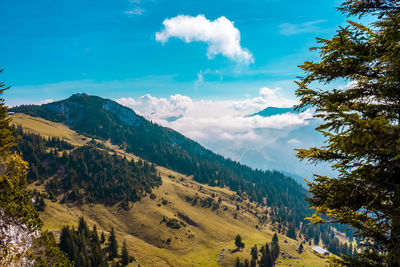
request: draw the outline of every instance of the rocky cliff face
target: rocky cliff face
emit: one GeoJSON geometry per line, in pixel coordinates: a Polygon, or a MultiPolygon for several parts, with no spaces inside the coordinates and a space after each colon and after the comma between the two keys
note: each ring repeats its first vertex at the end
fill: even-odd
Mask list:
{"type": "Polygon", "coordinates": [[[40,230],[31,231],[25,224],[21,224],[5,215],[2,209],[0,209],[0,266],[34,266],[35,262],[32,257],[33,249],[35,245],[35,240],[40,237],[40,230]]]}
{"type": "Polygon", "coordinates": [[[105,100],[103,105],[103,109],[110,112],[111,113],[116,116],[122,122],[127,125],[132,126],[138,126],[140,123],[136,114],[134,111],[119,104],[113,101],[109,100],[105,100]]]}

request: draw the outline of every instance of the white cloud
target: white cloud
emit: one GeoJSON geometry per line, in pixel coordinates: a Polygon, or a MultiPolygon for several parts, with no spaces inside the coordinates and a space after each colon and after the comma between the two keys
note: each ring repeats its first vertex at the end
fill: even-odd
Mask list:
{"type": "Polygon", "coordinates": [[[164,20],[163,24],[165,28],[161,31],[156,33],[156,40],[165,44],[172,36],[183,40],[188,43],[197,41],[202,42],[208,43],[207,56],[210,60],[219,54],[240,63],[251,64],[254,60],[253,55],[246,49],[241,47],[240,42],[240,32],[229,19],[223,16],[213,21],[208,20],[204,15],[193,16],[179,15],[179,16],[164,20]]]}
{"type": "Polygon", "coordinates": [[[310,166],[296,158],[294,148],[303,147],[318,146],[322,144],[322,136],[313,129],[320,124],[317,120],[312,119],[314,113],[311,109],[301,113],[288,113],[267,117],[257,116],[248,116],[269,107],[289,107],[298,104],[297,100],[285,98],[280,94],[280,89],[272,89],[265,87],[260,89],[258,96],[237,100],[196,100],[186,96],[176,94],[166,98],[152,96],[148,94],[137,98],[121,98],[115,101],[131,108],[146,118],[177,131],[218,153],[257,168],[285,170],[300,175],[310,177],[312,172],[326,173],[326,166],[317,169],[314,165],[310,166]]]}
{"type": "Polygon", "coordinates": [[[143,14],[145,10],[137,6],[138,7],[134,7],[133,9],[131,9],[123,12],[129,17],[131,17],[135,15],[141,15],[143,14]]]}
{"type": "Polygon", "coordinates": [[[279,89],[261,88],[259,96],[242,100],[192,100],[190,97],[177,94],[173,95],[168,98],[157,98],[147,94],[137,99],[129,98],[123,98],[116,100],[121,104],[130,107],[143,116],[162,125],[172,128],[197,141],[218,140],[235,140],[236,142],[249,141],[256,141],[260,139],[259,132],[264,129],[269,129],[280,130],[293,128],[308,124],[307,119],[312,118],[312,113],[308,112],[299,114],[289,113],[269,117],[253,116],[247,116],[261,110],[269,106],[282,107],[288,107],[298,103],[296,100],[282,98],[279,93],[279,89]],[[171,121],[171,117],[176,118],[171,121]]]}
{"type": "Polygon", "coordinates": [[[38,103],[42,104],[46,104],[54,102],[54,100],[52,99],[46,99],[42,100],[38,103]]]}
{"type": "Polygon", "coordinates": [[[312,21],[299,24],[285,23],[279,25],[279,29],[281,34],[288,36],[304,33],[310,33],[317,32],[321,31],[321,28],[316,24],[319,24],[327,21],[325,20],[315,20],[317,21],[312,21]]]}
{"type": "Polygon", "coordinates": [[[294,138],[291,139],[286,142],[289,144],[297,145],[301,143],[302,142],[294,138]]]}

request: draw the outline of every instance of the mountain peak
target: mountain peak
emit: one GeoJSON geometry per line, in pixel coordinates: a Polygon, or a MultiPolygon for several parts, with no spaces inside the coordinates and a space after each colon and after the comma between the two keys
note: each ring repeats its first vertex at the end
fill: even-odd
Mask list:
{"type": "Polygon", "coordinates": [[[249,115],[250,116],[254,116],[258,115],[263,117],[267,117],[277,115],[288,113],[300,113],[294,109],[294,107],[285,108],[273,107],[268,107],[256,113],[249,115]]]}
{"type": "Polygon", "coordinates": [[[76,93],[71,96],[72,97],[86,97],[90,96],[86,93],[76,93]]]}

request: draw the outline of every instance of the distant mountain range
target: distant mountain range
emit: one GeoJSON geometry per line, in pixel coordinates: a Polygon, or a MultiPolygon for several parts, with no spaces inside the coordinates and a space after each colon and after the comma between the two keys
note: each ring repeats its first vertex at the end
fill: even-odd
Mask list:
{"type": "Polygon", "coordinates": [[[263,117],[267,117],[271,116],[284,114],[287,113],[296,113],[296,114],[300,113],[293,108],[294,107],[286,108],[268,107],[256,113],[254,113],[248,116],[253,116],[258,115],[263,117]]]}

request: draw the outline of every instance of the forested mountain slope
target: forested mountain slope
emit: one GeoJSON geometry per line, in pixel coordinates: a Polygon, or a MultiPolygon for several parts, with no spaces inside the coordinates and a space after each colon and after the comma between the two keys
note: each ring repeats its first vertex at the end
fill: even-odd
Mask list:
{"type": "MultiPolygon", "coordinates": [[[[77,231],[79,218],[83,216],[91,229],[96,225],[99,237],[103,231],[108,238],[111,227],[115,229],[120,250],[124,240],[126,241],[129,252],[139,262],[132,262],[130,266],[135,266],[139,263],[143,266],[233,266],[237,256],[243,261],[251,258],[251,249],[255,244],[260,248],[272,239],[273,231],[280,232],[279,223],[272,223],[268,214],[269,207],[250,201],[244,194],[240,196],[227,188],[213,187],[195,182],[192,177],[175,172],[156,165],[156,169],[162,180],[162,184],[152,188],[152,194],[144,192],[140,200],[135,202],[129,201],[128,206],[123,205],[125,201],[120,201],[112,205],[97,199],[88,200],[84,194],[80,196],[82,201],[64,201],[71,191],[63,191],[50,195],[52,187],[48,186],[56,176],[51,176],[40,172],[37,178],[30,177],[30,188],[34,190],[35,206],[41,210],[40,214],[45,228],[58,234],[64,225],[74,226],[77,231]],[[242,251],[235,251],[234,239],[237,234],[241,234],[245,247],[242,251]]],[[[107,152],[113,157],[117,156],[138,163],[141,159],[101,140],[96,140],[97,145],[93,146],[93,140],[69,130],[60,124],[22,114],[12,115],[14,124],[23,126],[23,134],[18,130],[20,137],[19,144],[26,142],[27,144],[39,142],[42,147],[39,151],[44,154],[45,162],[50,163],[53,157],[63,158],[63,154],[90,146],[94,149],[107,152]],[[72,147],[56,137],[63,136],[67,140],[75,140],[78,144],[72,147]],[[46,140],[41,139],[37,134],[46,135],[46,140]],[[54,153],[56,145],[58,156],[54,153]]],[[[302,237],[294,240],[278,233],[281,256],[277,260],[279,264],[297,266],[324,266],[326,260],[313,254],[309,245],[305,242],[303,254],[297,251],[300,243],[305,241],[302,237]]],[[[89,159],[87,163],[90,174],[93,170],[89,159]]]]}
{"type": "Polygon", "coordinates": [[[228,187],[240,195],[244,194],[252,201],[265,204],[270,207],[267,212],[270,223],[277,223],[283,232],[295,237],[300,233],[308,239],[312,238],[319,239],[320,232],[331,232],[330,227],[325,225],[308,227],[303,219],[311,214],[305,199],[307,191],[290,178],[279,172],[254,170],[246,166],[225,158],[206,149],[197,143],[172,130],[153,123],[136,114],[133,110],[122,106],[113,101],[85,94],[75,94],[68,99],[39,106],[33,105],[14,107],[12,111],[25,113],[34,116],[38,116],[56,122],[63,122],[72,129],[87,136],[110,141],[126,151],[157,164],[188,175],[193,175],[195,181],[213,186],[228,187]]]}

